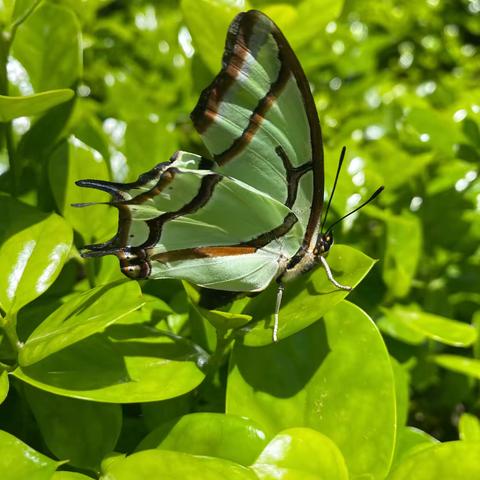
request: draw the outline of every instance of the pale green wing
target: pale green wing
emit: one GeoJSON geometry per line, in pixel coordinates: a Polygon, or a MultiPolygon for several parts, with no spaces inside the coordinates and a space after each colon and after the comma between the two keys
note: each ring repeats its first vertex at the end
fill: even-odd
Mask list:
{"type": "Polygon", "coordinates": [[[218,166],[215,170],[243,181],[291,208],[298,218],[302,228],[302,238],[304,247],[312,251],[316,240],[323,203],[324,174],[323,169],[323,150],[320,125],[308,82],[297,58],[283,35],[275,24],[261,12],[252,10],[238,15],[229,28],[221,70],[210,86],[204,90],[191,116],[194,124],[218,166]]]}
{"type": "Polygon", "coordinates": [[[299,248],[301,240],[301,227],[292,211],[282,203],[242,182],[212,171],[195,169],[202,158],[183,152],[177,152],[170,161],[158,165],[135,182],[127,184],[90,180],[83,180],[76,183],[81,186],[97,188],[110,193],[113,198],[111,204],[119,209],[119,228],[116,236],[108,242],[85,247],[84,256],[98,256],[113,254],[119,258],[122,270],[127,276],[134,278],[176,278],[187,279],[200,286],[233,291],[255,291],[264,289],[280,271],[299,248]]]}

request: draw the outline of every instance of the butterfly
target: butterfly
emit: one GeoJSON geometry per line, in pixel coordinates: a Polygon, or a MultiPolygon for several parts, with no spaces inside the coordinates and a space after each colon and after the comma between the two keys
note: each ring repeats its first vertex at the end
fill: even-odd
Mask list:
{"type": "MultiPolygon", "coordinates": [[[[118,233],[108,242],[86,246],[82,253],[84,257],[117,255],[123,273],[132,279],[182,278],[204,288],[233,292],[260,292],[276,280],[279,286],[274,318],[273,339],[278,340],[278,317],[284,284],[321,264],[330,280],[337,288],[351,290],[335,280],[325,258],[333,242],[332,230],[321,231],[321,219],[324,208],[324,158],[321,127],[307,78],[295,54],[279,28],[263,13],[253,10],[236,15],[228,30],[221,71],[203,92],[190,116],[211,155],[211,160],[183,151],[176,152],[168,162],[161,163],[129,184],[94,180],[79,180],[76,185],[99,189],[111,194],[113,206],[119,210],[118,233]]],[[[334,186],[345,154],[343,148],[334,186]]],[[[381,192],[382,186],[365,204],[381,192]]]]}

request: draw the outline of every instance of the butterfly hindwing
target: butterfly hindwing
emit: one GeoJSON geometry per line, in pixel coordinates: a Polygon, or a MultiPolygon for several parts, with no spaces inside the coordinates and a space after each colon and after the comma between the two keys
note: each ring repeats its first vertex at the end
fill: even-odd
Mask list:
{"type": "Polygon", "coordinates": [[[119,210],[119,228],[117,234],[110,242],[86,247],[92,257],[110,253],[118,255],[124,273],[135,278],[181,278],[205,287],[236,291],[252,291],[264,289],[277,274],[283,258],[288,259],[298,250],[301,239],[301,227],[296,217],[288,207],[264,193],[240,181],[212,171],[196,169],[201,159],[195,155],[178,151],[171,161],[159,165],[133,183],[123,184],[85,180],[77,183],[81,186],[93,187],[109,192],[113,198],[111,204],[119,210]]]}
{"type": "Polygon", "coordinates": [[[221,70],[210,86],[204,90],[191,116],[194,124],[218,166],[217,171],[239,179],[276,199],[291,208],[298,218],[303,230],[304,246],[311,247],[316,238],[323,201],[323,153],[321,133],[318,117],[306,77],[295,55],[282,33],[270,19],[260,12],[252,10],[238,15],[229,28],[221,70]]]}

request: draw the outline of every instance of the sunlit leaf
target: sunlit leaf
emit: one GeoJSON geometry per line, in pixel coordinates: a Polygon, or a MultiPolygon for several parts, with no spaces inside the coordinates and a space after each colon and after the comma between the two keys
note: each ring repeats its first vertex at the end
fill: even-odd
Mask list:
{"type": "Polygon", "coordinates": [[[198,480],[200,471],[202,480],[256,480],[256,476],[252,471],[242,466],[226,460],[204,456],[196,456],[180,452],[156,450],[147,450],[131,455],[124,459],[119,459],[112,462],[101,479],[106,480],[136,480],[140,478],[176,478],[184,480],[198,480]]]}
{"type": "Polygon", "coordinates": [[[27,304],[45,292],[57,277],[69,254],[72,242],[72,233],[71,229],[62,218],[55,214],[51,214],[50,216],[11,236],[2,246],[0,250],[0,268],[3,273],[0,277],[0,303],[6,311],[16,312],[23,306],[27,304]]]}
{"type": "Polygon", "coordinates": [[[2,472],[2,480],[18,480],[22,479],[49,480],[56,469],[62,462],[57,462],[47,457],[33,449],[9,433],[0,430],[0,472],[2,472]]]}
{"type": "Polygon", "coordinates": [[[474,415],[467,413],[463,413],[460,418],[459,423],[459,435],[461,440],[467,441],[480,442],[480,420],[474,415]]]}
{"type": "Polygon", "coordinates": [[[61,90],[55,90],[44,92],[29,96],[21,97],[9,97],[0,95],[0,122],[7,122],[15,118],[23,116],[31,116],[40,114],[47,110],[72,98],[74,94],[73,90],[66,89],[61,90]]]}
{"type": "Polygon", "coordinates": [[[435,363],[443,367],[456,372],[465,374],[474,378],[480,379],[480,360],[466,357],[448,354],[443,354],[437,355],[434,358],[435,363]]]}
{"type": "Polygon", "coordinates": [[[182,10],[185,20],[193,38],[194,44],[204,63],[208,66],[212,73],[216,73],[220,70],[224,44],[228,27],[236,14],[243,10],[247,9],[246,1],[239,2],[235,2],[227,0],[182,0],[181,4],[182,10]]]}
{"type": "Polygon", "coordinates": [[[13,44],[13,54],[23,65],[29,74],[32,85],[36,93],[51,89],[71,87],[80,76],[82,68],[82,62],[80,42],[81,36],[79,23],[72,11],[65,7],[48,2],[43,2],[26,20],[18,29],[13,44]]]}
{"type": "Polygon", "coordinates": [[[388,477],[389,480],[427,480],[436,480],[443,478],[450,480],[463,480],[467,478],[472,479],[480,477],[480,443],[458,442],[447,442],[424,449],[419,452],[406,458],[388,477]]]}
{"type": "Polygon", "coordinates": [[[9,385],[8,372],[4,370],[0,374],[0,404],[4,401],[8,394],[9,389],[9,385]]]}
{"type": "Polygon", "coordinates": [[[194,413],[171,421],[160,426],[154,430],[140,443],[137,450],[145,450],[155,448],[163,450],[170,450],[205,456],[221,458],[247,466],[253,463],[267,443],[266,435],[253,421],[236,416],[214,413],[194,413]]]}
{"type": "Polygon", "coordinates": [[[391,322],[400,325],[402,329],[410,329],[419,334],[445,344],[460,347],[466,347],[471,345],[475,342],[477,335],[475,328],[470,325],[436,315],[416,310],[412,308],[410,309],[397,305],[391,309],[385,310],[391,322]]]}
{"type": "Polygon", "coordinates": [[[326,436],[314,430],[306,428],[292,428],[283,431],[276,435],[265,448],[252,467],[261,480],[274,480],[280,478],[296,480],[305,479],[311,479],[348,480],[349,477],[345,461],[338,447],[326,436]]]}

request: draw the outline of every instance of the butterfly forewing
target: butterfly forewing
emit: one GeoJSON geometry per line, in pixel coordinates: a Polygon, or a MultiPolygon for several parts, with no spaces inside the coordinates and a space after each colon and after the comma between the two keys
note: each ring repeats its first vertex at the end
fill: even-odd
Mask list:
{"type": "Polygon", "coordinates": [[[197,105],[192,113],[193,122],[218,166],[217,171],[239,179],[266,193],[291,208],[298,218],[302,228],[302,239],[305,246],[311,247],[315,240],[323,202],[323,156],[321,132],[317,114],[309,86],[299,62],[282,33],[268,17],[257,11],[250,11],[238,15],[229,28],[221,71],[209,87],[204,90],[197,105]]]}

